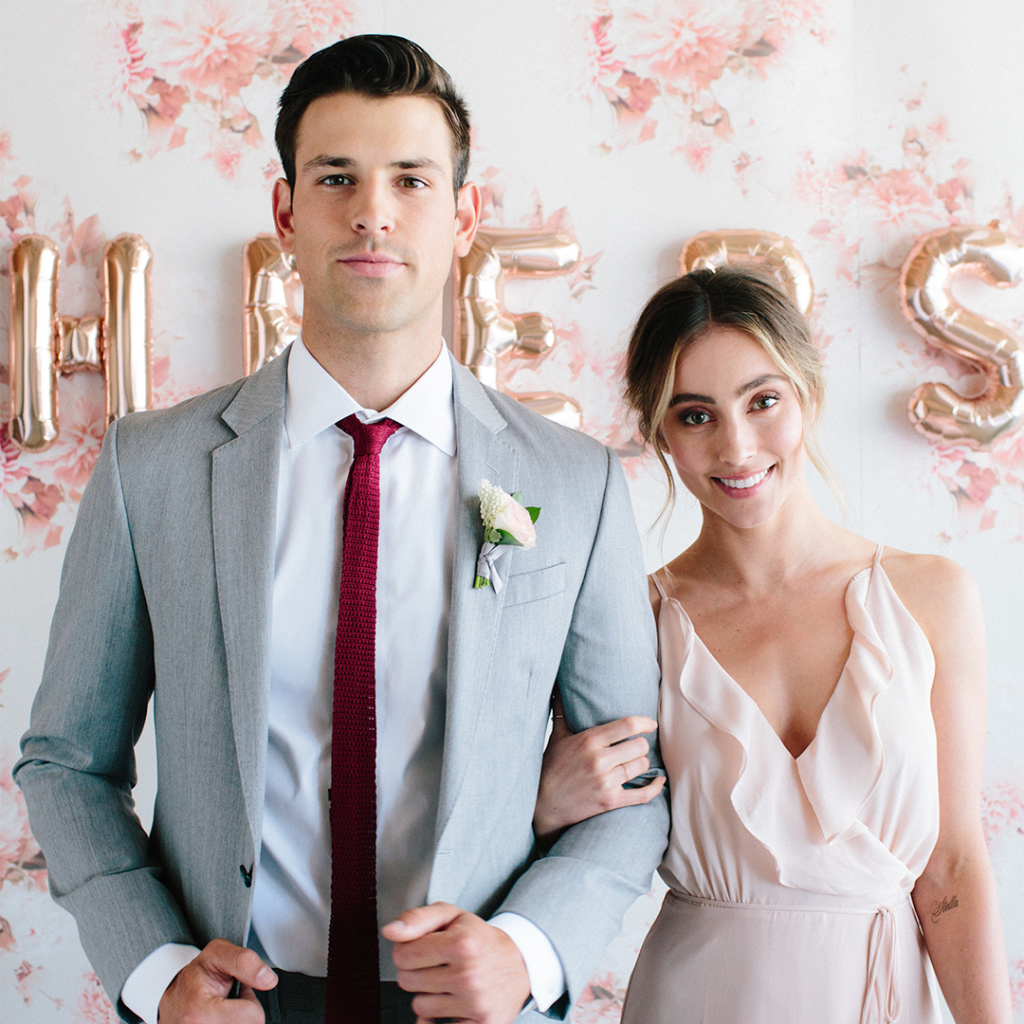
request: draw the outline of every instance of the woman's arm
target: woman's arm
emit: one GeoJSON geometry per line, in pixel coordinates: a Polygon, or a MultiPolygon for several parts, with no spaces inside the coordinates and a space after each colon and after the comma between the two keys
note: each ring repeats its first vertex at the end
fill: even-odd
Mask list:
{"type": "Polygon", "coordinates": [[[556,693],[553,706],[553,728],[544,756],[533,825],[537,839],[546,844],[552,842],[561,830],[582,820],[615,808],[648,802],[661,792],[665,780],[660,776],[647,785],[634,788],[623,788],[623,784],[648,770],[651,764],[647,756],[649,745],[641,734],[655,731],[657,723],[645,716],[630,716],[574,734],[567,727],[560,698],[556,693]]]}
{"type": "Polygon", "coordinates": [[[1009,1024],[1012,1016],[1005,950],[992,871],[982,832],[980,799],[986,726],[984,626],[978,592],[968,573],[950,560],[935,557],[896,555],[885,560],[888,573],[909,611],[924,629],[935,655],[936,667],[931,703],[937,739],[940,812],[940,829],[937,844],[912,894],[930,956],[944,995],[957,1024],[1009,1024]]]}

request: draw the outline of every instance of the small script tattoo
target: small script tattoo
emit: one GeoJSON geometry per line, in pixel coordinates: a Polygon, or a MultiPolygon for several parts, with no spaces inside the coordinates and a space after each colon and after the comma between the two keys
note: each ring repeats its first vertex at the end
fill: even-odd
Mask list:
{"type": "Polygon", "coordinates": [[[939,900],[933,902],[930,909],[930,915],[933,923],[937,923],[941,915],[947,911],[958,907],[958,899],[956,895],[953,896],[939,900]]]}

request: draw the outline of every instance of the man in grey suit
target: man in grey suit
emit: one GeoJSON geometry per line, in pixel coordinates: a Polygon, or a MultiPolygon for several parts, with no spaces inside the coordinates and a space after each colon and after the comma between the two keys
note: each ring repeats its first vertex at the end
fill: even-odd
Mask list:
{"type": "MultiPolygon", "coordinates": [[[[376,583],[377,906],[381,924],[381,1020],[455,1018],[491,1024],[565,1016],[630,903],[645,890],[667,839],[667,807],[654,791],[623,791],[621,808],[568,828],[542,856],[530,828],[552,691],[557,682],[572,729],[657,710],[655,640],[627,489],[615,457],[595,441],[548,423],[480,383],[449,357],[441,337],[443,289],[453,256],[467,253],[480,215],[479,189],[464,181],[469,140],[465,109],[444,71],[416,45],[395,37],[365,35],[336,44],[300,65],[282,99],[277,135],[286,177],[274,186],[274,218],[284,250],[294,253],[304,287],[303,337],[285,354],[251,377],[165,411],[127,417],[110,428],[69,544],[43,679],[16,772],[48,862],[52,895],[76,917],[85,950],[123,1018],[151,1023],[323,1020],[330,895],[330,747],[343,499],[354,447],[340,420],[396,421],[380,459],[380,536],[376,583]],[[509,549],[497,563],[503,586],[473,588],[483,531],[477,492],[483,477],[543,508],[535,547],[509,549]],[[152,698],[159,787],[149,836],[133,813],[134,751],[152,698]]],[[[646,768],[639,740],[624,748],[623,779],[646,768]]],[[[335,1005],[327,1019],[352,1020],[335,1005]]]]}

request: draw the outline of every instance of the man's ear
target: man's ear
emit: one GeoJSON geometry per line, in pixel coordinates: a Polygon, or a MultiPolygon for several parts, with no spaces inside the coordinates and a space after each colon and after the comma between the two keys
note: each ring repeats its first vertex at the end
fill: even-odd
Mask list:
{"type": "Polygon", "coordinates": [[[275,181],[272,197],[273,216],[277,235],[283,251],[290,254],[294,252],[294,235],[292,205],[292,198],[293,190],[285,179],[280,178],[275,181]]]}
{"type": "Polygon", "coordinates": [[[482,199],[479,187],[473,182],[467,182],[460,189],[457,195],[455,243],[454,248],[455,255],[460,258],[466,256],[469,252],[479,224],[482,210],[482,199]]]}

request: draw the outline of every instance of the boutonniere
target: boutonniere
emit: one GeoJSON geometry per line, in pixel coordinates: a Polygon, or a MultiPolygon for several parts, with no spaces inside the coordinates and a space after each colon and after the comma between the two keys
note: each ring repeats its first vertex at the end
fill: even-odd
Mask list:
{"type": "Polygon", "coordinates": [[[510,495],[484,478],[479,485],[480,512],[484,528],[484,542],[479,552],[474,583],[475,589],[492,585],[497,594],[504,585],[495,566],[507,546],[521,546],[528,549],[536,547],[536,533],[534,525],[541,511],[539,507],[523,506],[520,491],[510,495]]]}

